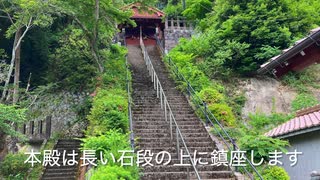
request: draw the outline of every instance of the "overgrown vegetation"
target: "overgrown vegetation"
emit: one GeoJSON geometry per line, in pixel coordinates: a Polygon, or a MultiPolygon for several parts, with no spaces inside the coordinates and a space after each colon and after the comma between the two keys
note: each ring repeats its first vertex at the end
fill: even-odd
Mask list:
{"type": "MultiPolygon", "coordinates": [[[[293,116],[274,113],[267,115],[261,113],[251,114],[247,121],[242,120],[241,112],[245,99],[241,93],[230,92],[230,88],[224,88],[223,84],[232,84],[235,77],[252,76],[260,65],[272,57],[279,54],[281,49],[287,48],[296,40],[307,34],[309,30],[320,24],[320,20],[315,18],[314,14],[320,15],[316,8],[320,5],[315,1],[307,1],[303,0],[295,1],[289,0],[271,1],[225,1],[219,0],[214,2],[198,0],[200,1],[187,1],[187,8],[183,11],[181,2],[169,1],[169,6],[164,10],[171,16],[182,15],[197,22],[197,33],[189,40],[181,39],[177,47],[169,52],[171,59],[194,88],[198,96],[208,104],[208,108],[217,118],[223,124],[227,126],[227,131],[234,137],[239,137],[238,141],[242,150],[255,150],[255,158],[266,157],[268,152],[276,149],[284,151],[284,147],[289,144],[285,141],[264,137],[264,133],[276,126],[290,119],[293,116]],[[209,2],[214,5],[212,10],[209,6],[201,6],[209,2]],[[210,9],[201,9],[205,7],[210,9]]],[[[287,76],[285,80],[290,86],[294,86],[300,93],[293,102],[292,107],[293,111],[316,104],[316,100],[309,92],[305,84],[318,87],[312,73],[317,71],[311,71],[304,74],[287,76]]],[[[278,178],[273,176],[268,172],[279,173],[279,180],[289,176],[280,168],[273,168],[270,170],[266,170],[263,176],[268,179],[278,178]]],[[[185,89],[187,85],[183,82],[179,82],[179,87],[185,89]]]]}
{"type": "MultiPolygon", "coordinates": [[[[27,1],[16,1],[0,0],[0,62],[0,81],[2,96],[0,102],[3,119],[0,119],[0,146],[4,145],[4,133],[13,137],[19,135],[12,126],[12,121],[17,124],[27,122],[26,118],[19,114],[27,110],[30,119],[44,115],[42,111],[28,111],[39,98],[45,97],[45,93],[68,93],[79,95],[92,93],[96,89],[97,96],[102,98],[102,100],[93,99],[93,107],[89,119],[88,138],[102,135],[114,129],[118,133],[106,134],[112,138],[119,137],[123,142],[128,141],[127,134],[128,129],[127,112],[127,95],[124,89],[126,68],[124,62],[125,50],[113,44],[113,39],[118,30],[116,25],[125,21],[132,23],[130,19],[131,12],[119,8],[125,5],[124,1],[117,1],[105,0],[80,2],[71,0],[55,0],[43,1],[39,0],[27,1]],[[43,87],[51,89],[43,93],[37,94],[43,87]],[[8,106],[3,104],[18,104],[15,106],[8,106]],[[15,112],[16,116],[11,114],[11,110],[15,112]]],[[[85,99],[86,103],[69,107],[74,110],[82,121],[88,114],[87,109],[91,106],[90,100],[85,99]]],[[[35,179],[39,177],[42,168],[39,166],[32,168],[30,178],[35,179]]],[[[138,172],[134,169],[125,169],[126,173],[135,178],[138,172]]],[[[19,168],[13,167],[18,171],[12,171],[10,176],[19,178],[15,172],[20,172],[19,168]]],[[[99,167],[99,172],[104,173],[103,164],[99,167]]],[[[27,173],[26,169],[21,169],[21,173],[27,173]]],[[[144,0],[143,4],[152,2],[144,0]]],[[[12,156],[18,159],[18,154],[12,156]]],[[[38,105],[44,109],[46,106],[38,105]]],[[[116,164],[111,168],[117,168],[116,164]]],[[[27,177],[21,174],[21,178],[27,177]]],[[[54,102],[48,100],[49,104],[54,102]]],[[[127,148],[131,147],[123,144],[127,148]]]]}
{"type": "Polygon", "coordinates": [[[0,129],[1,133],[6,133],[4,134],[16,137],[20,137],[23,135],[16,131],[15,130],[13,125],[19,126],[20,125],[27,121],[25,116],[26,110],[27,109],[20,109],[17,107],[8,105],[0,104],[0,129]]]}
{"type": "Polygon", "coordinates": [[[31,167],[31,165],[27,163],[23,163],[26,159],[27,157],[28,156],[22,153],[15,154],[9,153],[0,165],[0,174],[6,178],[11,179],[23,180],[28,175],[28,171],[31,167]]]}
{"type": "MultiPolygon", "coordinates": [[[[18,125],[28,122],[25,117],[26,109],[31,107],[35,99],[44,97],[36,93],[50,87],[49,93],[55,92],[90,93],[95,96],[92,101],[87,99],[85,104],[74,107],[81,120],[88,120],[89,124],[86,133],[87,137],[83,139],[83,149],[96,150],[98,158],[101,152],[105,153],[105,158],[110,159],[109,154],[113,153],[119,159],[118,150],[130,150],[128,138],[128,108],[126,86],[126,69],[124,57],[126,50],[112,43],[117,30],[116,24],[127,22],[132,24],[130,18],[131,12],[121,10],[122,5],[136,1],[129,0],[121,1],[101,0],[97,1],[51,0],[46,1],[38,0],[0,0],[0,81],[2,96],[0,102],[0,150],[2,150],[5,136],[24,138],[10,125],[14,123],[18,125]]],[[[276,149],[284,151],[287,142],[262,136],[267,131],[291,118],[291,115],[274,114],[268,115],[260,113],[251,114],[246,122],[240,114],[246,98],[243,94],[231,92],[236,88],[224,87],[233,83],[234,77],[252,76],[260,65],[303,36],[311,29],[319,25],[320,3],[316,0],[280,0],[276,1],[260,0],[235,1],[231,0],[189,0],[184,1],[171,0],[157,2],[161,4],[168,4],[164,8],[169,18],[179,16],[192,20],[196,27],[196,33],[190,40],[182,39],[177,47],[170,52],[169,56],[194,89],[197,96],[206,102],[208,110],[222,123],[233,137],[237,137],[242,150],[250,151],[255,149],[255,159],[266,157],[268,152],[276,149]]],[[[319,65],[314,69],[300,73],[292,73],[284,77],[283,82],[299,92],[292,104],[293,112],[319,103],[311,92],[312,88],[319,88],[319,65]]],[[[1,174],[10,179],[38,178],[43,166],[37,166],[30,171],[30,167],[20,162],[26,158],[21,154],[8,154],[0,168],[1,174]]],[[[91,179],[138,179],[138,167],[121,167],[119,163],[108,162],[107,166],[98,161],[98,167],[94,168],[91,179]]],[[[288,179],[288,176],[281,167],[272,167],[261,170],[264,179],[288,179]]],[[[177,79],[180,89],[185,90],[188,85],[183,81],[177,79]]],[[[30,119],[44,113],[37,111],[29,111],[30,119]]],[[[156,4],[154,0],[138,2],[156,4]]],[[[204,118],[198,109],[197,113],[204,118]]]]}
{"type": "Polygon", "coordinates": [[[138,168],[134,165],[121,167],[121,163],[112,161],[111,153],[113,154],[115,159],[119,159],[122,154],[119,150],[130,150],[131,148],[129,141],[128,128],[129,128],[128,115],[128,95],[126,89],[126,71],[127,73],[125,58],[126,50],[116,45],[113,45],[110,51],[106,53],[106,58],[110,59],[105,64],[105,73],[99,78],[98,86],[96,90],[96,95],[93,100],[92,107],[88,116],[89,124],[86,133],[87,137],[83,141],[83,149],[96,150],[97,159],[100,159],[100,153],[104,154],[104,159],[108,159],[108,163],[105,165],[99,161],[97,166],[93,171],[91,179],[139,179],[138,168]]]}
{"type": "Polygon", "coordinates": [[[290,178],[288,174],[284,169],[284,168],[277,166],[270,166],[272,167],[268,167],[262,170],[261,173],[262,177],[266,180],[276,180],[274,179],[281,180],[290,180],[290,178]]]}
{"type": "Polygon", "coordinates": [[[320,89],[319,82],[320,78],[318,73],[320,69],[320,65],[315,65],[301,72],[292,72],[283,77],[283,82],[287,85],[294,89],[298,92],[298,94],[293,101],[291,105],[291,108],[293,112],[295,112],[304,108],[312,107],[313,106],[319,104],[319,102],[312,92],[312,89],[320,89]]]}
{"type": "MultiPolygon", "coordinates": [[[[231,72],[243,75],[253,75],[259,64],[260,65],[270,58],[278,54],[280,50],[289,47],[290,44],[299,38],[302,38],[311,29],[320,24],[320,20],[316,18],[315,14],[319,15],[318,9],[320,4],[314,0],[310,1],[302,0],[297,1],[287,0],[274,1],[272,2],[266,0],[258,1],[227,1],[219,0],[214,3],[213,10],[207,13],[205,17],[201,15],[196,16],[201,20],[198,24],[199,33],[189,41],[182,41],[176,49],[184,54],[195,56],[198,65],[203,68],[203,72],[212,78],[221,77],[227,75],[231,72]]],[[[187,4],[187,9],[183,12],[191,11],[188,7],[199,6],[205,1],[192,1],[187,4]]]]}

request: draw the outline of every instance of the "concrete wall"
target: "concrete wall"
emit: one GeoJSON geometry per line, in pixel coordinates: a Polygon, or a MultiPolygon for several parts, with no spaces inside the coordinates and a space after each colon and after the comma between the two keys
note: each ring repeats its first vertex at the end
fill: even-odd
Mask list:
{"type": "Polygon", "coordinates": [[[310,177],[312,171],[320,171],[320,131],[316,131],[314,132],[308,133],[288,138],[289,142],[292,146],[287,148],[289,152],[293,152],[296,148],[297,150],[298,151],[303,153],[302,155],[298,155],[298,162],[295,166],[291,167],[290,166],[291,163],[288,156],[284,155],[284,156],[283,160],[282,158],[283,166],[290,176],[292,180],[307,180],[311,179],[311,175],[310,177]]]}

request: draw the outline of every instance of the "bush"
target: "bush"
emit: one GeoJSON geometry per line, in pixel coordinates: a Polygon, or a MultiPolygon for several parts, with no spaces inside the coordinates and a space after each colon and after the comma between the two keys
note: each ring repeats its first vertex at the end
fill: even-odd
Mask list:
{"type": "Polygon", "coordinates": [[[251,150],[255,151],[254,152],[254,158],[258,163],[263,157],[264,159],[265,160],[269,160],[269,152],[274,152],[275,150],[284,152],[288,151],[284,148],[289,145],[287,141],[282,140],[265,136],[263,135],[246,135],[242,137],[241,137],[239,141],[240,149],[248,152],[246,153],[251,155],[251,150]]]}
{"type": "Polygon", "coordinates": [[[110,130],[105,133],[98,136],[90,136],[81,140],[83,141],[82,145],[83,149],[90,150],[94,150],[96,151],[96,155],[99,160],[100,156],[100,152],[101,152],[105,155],[109,155],[109,152],[111,152],[116,156],[114,157],[119,158],[121,154],[118,153],[118,150],[125,150],[130,149],[130,147],[127,134],[123,134],[115,130],[110,130]]]}
{"type": "Polygon", "coordinates": [[[127,167],[129,168],[117,166],[99,166],[94,172],[92,176],[91,175],[91,180],[116,180],[114,179],[121,180],[137,180],[139,179],[139,175],[136,173],[131,173],[135,171],[130,170],[134,167],[127,167]]]}
{"type": "Polygon", "coordinates": [[[236,125],[236,119],[232,111],[232,108],[230,107],[226,104],[212,104],[208,106],[208,108],[219,121],[224,123],[228,126],[232,127],[236,125]]]}
{"type": "Polygon", "coordinates": [[[300,93],[302,94],[298,94],[294,100],[292,102],[291,107],[293,111],[297,111],[302,109],[305,108],[311,107],[315,105],[319,104],[319,102],[313,95],[305,93],[300,93]]]}
{"type": "Polygon", "coordinates": [[[3,176],[9,179],[21,179],[21,180],[28,175],[28,171],[31,167],[32,166],[28,163],[24,163],[24,162],[27,158],[27,156],[26,155],[21,153],[15,154],[9,153],[4,159],[2,163],[0,165],[0,171],[3,176]]]}
{"type": "Polygon", "coordinates": [[[202,100],[209,104],[221,103],[225,102],[225,96],[219,92],[215,89],[211,88],[207,88],[203,89],[198,93],[197,94],[202,100]]]}
{"type": "MultiPolygon", "coordinates": [[[[211,83],[209,79],[197,66],[193,65],[193,55],[191,54],[187,54],[177,51],[173,51],[170,53],[170,57],[178,67],[180,72],[186,79],[191,84],[195,91],[199,91],[204,88],[208,87],[211,83]]],[[[184,82],[179,82],[182,83],[183,88],[187,88],[187,84],[184,82]]]]}
{"type": "MultiPolygon", "coordinates": [[[[91,179],[127,179],[125,180],[132,179],[139,179],[138,170],[137,166],[127,166],[121,167],[120,162],[115,162],[111,159],[119,160],[123,153],[118,150],[131,150],[131,148],[128,139],[128,134],[124,134],[118,131],[114,130],[110,130],[104,134],[97,136],[90,136],[81,140],[83,141],[82,146],[84,150],[95,150],[97,159],[100,159],[100,152],[102,152],[104,156],[103,158],[108,160],[107,164],[105,165],[98,163],[97,169],[94,170],[91,179]],[[111,156],[111,152],[113,156],[111,156]]],[[[130,159],[124,159],[124,163],[129,163],[130,159]]]]}
{"type": "Polygon", "coordinates": [[[88,132],[92,134],[98,134],[101,132],[105,132],[111,129],[118,129],[123,132],[127,132],[128,128],[128,122],[127,111],[128,107],[126,95],[127,96],[126,91],[118,89],[113,89],[111,90],[99,90],[96,96],[93,101],[93,105],[90,112],[88,116],[89,123],[88,132]]]}
{"type": "Polygon", "coordinates": [[[109,59],[104,63],[105,68],[105,72],[103,73],[102,78],[103,87],[108,88],[114,88],[125,89],[126,85],[126,63],[124,59],[124,57],[127,51],[124,48],[117,45],[112,45],[111,47],[111,51],[107,51],[105,55],[106,59],[109,59]]]}
{"type": "Polygon", "coordinates": [[[58,42],[59,46],[53,51],[49,57],[49,70],[47,76],[47,80],[50,82],[58,82],[59,88],[62,89],[74,92],[85,91],[91,91],[94,84],[94,77],[97,75],[96,70],[95,62],[90,59],[90,51],[86,41],[84,35],[83,31],[72,26],[69,26],[62,32],[58,42]]]}
{"type": "Polygon", "coordinates": [[[264,179],[265,180],[290,180],[290,178],[287,172],[281,167],[275,166],[273,166],[269,167],[271,166],[268,167],[262,171],[262,174],[261,174],[264,179]]]}
{"type": "Polygon", "coordinates": [[[274,113],[268,116],[268,115],[262,113],[258,113],[256,114],[249,114],[249,123],[253,129],[255,131],[259,131],[259,133],[263,132],[266,130],[268,130],[282,123],[283,123],[292,118],[292,116],[283,114],[274,113]]]}

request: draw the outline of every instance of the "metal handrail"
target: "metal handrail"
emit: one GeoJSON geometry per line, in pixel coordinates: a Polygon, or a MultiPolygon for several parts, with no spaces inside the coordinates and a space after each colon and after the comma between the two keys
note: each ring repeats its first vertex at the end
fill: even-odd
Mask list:
{"type": "MultiPolygon", "coordinates": [[[[186,89],[188,94],[188,95],[193,102],[197,109],[200,109],[203,114],[205,118],[206,122],[207,125],[211,124],[229,150],[229,151],[233,151],[232,150],[231,146],[227,143],[227,141],[221,133],[220,133],[215,125],[212,120],[213,119],[214,121],[219,127],[227,138],[231,143],[233,147],[233,150],[239,150],[239,148],[235,142],[235,139],[232,138],[222,125],[212,113],[212,112],[207,110],[208,108],[206,102],[202,101],[200,97],[198,96],[188,80],[187,80],[179,70],[179,68],[173,62],[169,56],[168,58],[168,62],[169,66],[177,77],[181,80],[188,84],[186,89]]],[[[254,166],[250,160],[244,155],[244,157],[247,162],[255,172],[261,180],[263,180],[263,178],[254,166]]],[[[161,44],[160,40],[156,37],[155,38],[162,54],[165,57],[166,53],[161,44]]],[[[245,167],[242,167],[243,169],[250,178],[250,179],[254,179],[254,178],[245,167]]]]}
{"type": "MultiPolygon", "coordinates": [[[[169,114],[170,132],[170,137],[172,141],[173,139],[173,126],[172,124],[174,123],[176,130],[177,149],[176,147],[178,157],[179,157],[180,147],[180,143],[179,138],[182,142],[182,146],[183,145],[186,151],[190,161],[198,180],[201,180],[199,173],[194,162],[192,158],[189,150],[186,144],[182,134],[179,128],[175,118],[171,109],[171,107],[168,101],[164,91],[155,70],[144,44],[141,35],[140,37],[140,44],[146,65],[149,72],[150,77],[151,75],[151,80],[153,83],[154,88],[157,92],[157,98],[160,98],[161,109],[164,109],[166,123],[168,120],[168,116],[169,114]],[[168,113],[167,111],[168,108],[168,113]]],[[[188,170],[188,177],[190,177],[189,174],[190,173],[188,170]]]]}
{"type": "MultiPolygon", "coordinates": [[[[126,86],[128,98],[128,116],[129,122],[130,140],[130,144],[133,151],[135,146],[134,139],[133,124],[132,111],[132,107],[131,109],[132,103],[131,93],[130,89],[131,85],[131,80],[129,78],[129,74],[130,70],[128,60],[127,54],[125,57],[126,59],[126,86]]],[[[126,40],[124,37],[123,42],[124,40],[124,46],[126,46],[126,40]]]]}

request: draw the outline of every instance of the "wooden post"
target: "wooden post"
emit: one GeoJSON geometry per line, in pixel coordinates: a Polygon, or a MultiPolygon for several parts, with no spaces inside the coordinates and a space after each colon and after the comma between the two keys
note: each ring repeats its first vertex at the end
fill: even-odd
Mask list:
{"type": "Polygon", "coordinates": [[[142,30],[142,26],[140,26],[140,38],[144,39],[143,38],[142,36],[143,36],[142,30]]]}
{"type": "Polygon", "coordinates": [[[27,128],[26,124],[23,124],[23,134],[26,134],[27,132],[27,128]]]}
{"type": "Polygon", "coordinates": [[[177,17],[177,28],[180,29],[180,24],[179,17],[177,17]]]}
{"type": "Polygon", "coordinates": [[[34,135],[34,121],[30,121],[30,135],[34,135]]]}
{"type": "Polygon", "coordinates": [[[166,17],[165,22],[165,29],[168,29],[168,19],[166,17]]]}
{"type": "Polygon", "coordinates": [[[41,119],[39,122],[38,120],[38,124],[39,132],[38,130],[40,137],[42,135],[43,131],[43,122],[41,119]]]}
{"type": "Polygon", "coordinates": [[[48,139],[50,138],[51,134],[51,116],[47,116],[46,119],[46,133],[45,138],[48,139]]]}
{"type": "Polygon", "coordinates": [[[172,17],[171,20],[171,29],[174,29],[174,21],[172,17]]]}

